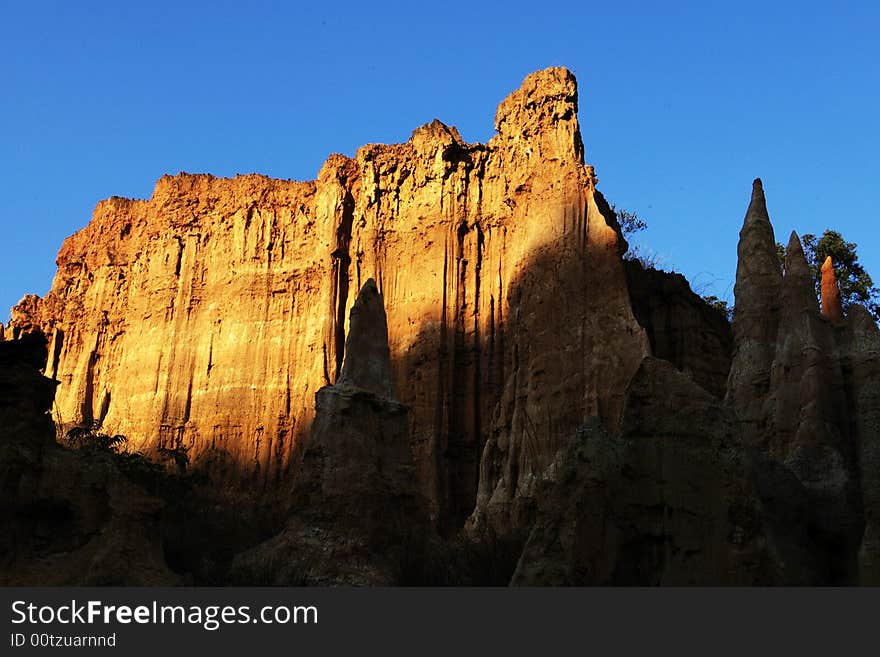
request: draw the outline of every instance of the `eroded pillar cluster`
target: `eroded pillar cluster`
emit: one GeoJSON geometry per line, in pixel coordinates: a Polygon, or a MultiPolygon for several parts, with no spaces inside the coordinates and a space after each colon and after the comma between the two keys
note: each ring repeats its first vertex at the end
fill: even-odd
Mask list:
{"type": "Polygon", "coordinates": [[[756,179],[750,204],[740,236],[733,326],[735,349],[726,398],[739,417],[746,440],[792,471],[809,494],[811,531],[826,549],[831,580],[841,582],[877,582],[876,566],[878,547],[874,525],[878,508],[876,455],[878,403],[880,399],[870,373],[876,373],[880,356],[877,324],[862,319],[867,312],[857,307],[844,317],[838,285],[830,258],[822,266],[821,307],[815,296],[815,286],[797,233],[791,233],[784,263],[779,263],[761,181],[756,179]]]}

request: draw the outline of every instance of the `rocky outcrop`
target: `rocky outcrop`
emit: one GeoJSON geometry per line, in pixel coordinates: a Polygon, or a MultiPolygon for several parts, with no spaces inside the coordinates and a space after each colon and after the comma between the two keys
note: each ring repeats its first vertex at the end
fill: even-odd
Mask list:
{"type": "Polygon", "coordinates": [[[651,355],[669,361],[705,389],[720,398],[724,397],[730,368],[733,346],[731,327],[724,312],[711,306],[691,290],[689,283],[682,275],[646,268],[637,260],[624,261],[629,293],[635,318],[645,330],[649,340],[651,355]]]}
{"type": "Polygon", "coordinates": [[[3,492],[0,526],[0,583],[5,586],[40,585],[171,585],[179,580],[165,565],[159,529],[160,501],[147,494],[119,471],[109,454],[86,454],[62,448],[55,441],[55,427],[49,415],[56,383],[40,375],[36,368],[46,362],[46,340],[33,332],[21,339],[0,343],[0,486],[3,492]]]}
{"type": "Polygon", "coordinates": [[[821,268],[821,309],[822,315],[831,321],[835,326],[843,322],[843,311],[839,287],[833,265],[831,256],[827,256],[821,268]]]}
{"type": "Polygon", "coordinates": [[[331,155],[314,182],[292,182],[251,175],[227,179],[185,174],[162,177],[149,200],[110,199],[99,204],[89,225],[63,243],[52,289],[40,303],[23,309],[16,326],[39,325],[51,339],[46,374],[60,381],[55,418],[66,425],[99,421],[109,432],[127,434],[134,450],[186,447],[194,463],[221,477],[240,477],[259,486],[288,479],[314,418],[313,394],[339,378],[354,290],[373,277],[387,306],[392,378],[409,413],[409,432],[421,490],[440,524],[457,528],[475,505],[480,457],[487,440],[492,444],[483,460],[482,509],[505,524],[516,499],[530,497],[533,482],[576,428],[593,416],[610,428],[617,424],[626,385],[648,347],[644,332],[633,318],[619,256],[623,247],[613,214],[595,187],[594,170],[584,164],[575,77],[566,69],[553,68],[532,74],[497,108],[494,137],[487,144],[467,144],[454,128],[435,121],[416,130],[405,144],[364,146],[353,158],[331,155]]]}
{"type": "Polygon", "coordinates": [[[236,558],[232,575],[243,583],[362,585],[393,585],[399,582],[405,539],[414,531],[428,531],[426,508],[418,499],[413,461],[408,438],[407,409],[396,400],[392,388],[386,321],[382,298],[372,278],[364,284],[351,311],[350,327],[340,379],[335,385],[324,387],[316,395],[316,413],[311,437],[294,490],[294,513],[284,532],[236,558]]]}
{"type": "Polygon", "coordinates": [[[710,394],[664,361],[647,357],[631,383],[620,435],[609,435],[594,423],[582,428],[559,461],[556,481],[545,490],[538,519],[522,554],[512,583],[520,585],[709,585],[804,584],[821,582],[823,575],[806,530],[806,491],[789,472],[748,448],[741,440],[739,422],[710,394]]]}
{"type": "MultiPolygon", "coordinates": [[[[41,333],[41,328],[39,324],[41,300],[37,295],[31,294],[26,294],[16,306],[11,309],[11,317],[8,331],[0,329],[0,339],[14,340],[31,333],[41,333]]],[[[40,366],[41,368],[46,364],[41,362],[40,366]]]]}

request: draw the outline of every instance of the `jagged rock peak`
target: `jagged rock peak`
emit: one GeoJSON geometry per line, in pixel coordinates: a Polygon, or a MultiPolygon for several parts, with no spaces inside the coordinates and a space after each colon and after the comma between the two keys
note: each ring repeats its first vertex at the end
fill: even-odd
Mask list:
{"type": "MultiPolygon", "coordinates": [[[[756,178],[753,182],[752,192],[750,202],[746,214],[742,230],[740,234],[741,240],[744,231],[759,224],[763,230],[769,229],[771,236],[773,232],[767,208],[765,195],[762,182],[760,178],[756,178]]],[[[773,249],[775,254],[775,238],[772,243],[773,249]]],[[[762,242],[767,243],[765,238],[762,242]]]]}
{"type": "Polygon", "coordinates": [[[821,268],[821,307],[822,315],[834,323],[839,323],[843,321],[843,312],[838,281],[837,281],[831,256],[827,256],[821,268]]]}
{"type": "Polygon", "coordinates": [[[343,364],[337,386],[363,389],[389,399],[395,399],[392,382],[387,322],[383,299],[374,279],[370,278],[364,283],[350,312],[350,330],[346,340],[343,364]]]}
{"type": "Polygon", "coordinates": [[[792,273],[800,274],[806,272],[809,276],[809,271],[802,245],[796,231],[792,231],[786,251],[785,266],[785,272],[786,276],[792,273]]]}
{"type": "Polygon", "coordinates": [[[736,298],[734,327],[736,331],[737,318],[749,314],[770,312],[775,315],[778,311],[782,274],[777,255],[775,235],[768,215],[761,179],[754,180],[751,200],[742,226],[738,247],[738,262],[735,293],[736,298]]]}
{"type": "Polygon", "coordinates": [[[411,143],[423,138],[445,141],[451,141],[462,142],[463,140],[459,132],[455,126],[449,126],[440,121],[436,117],[434,120],[419,127],[414,130],[410,138],[411,143]]]}
{"type": "Polygon", "coordinates": [[[510,94],[496,109],[495,127],[501,140],[526,141],[537,150],[537,155],[548,158],[557,158],[563,161],[572,160],[584,164],[584,149],[578,122],[578,87],[574,74],[565,67],[552,67],[529,74],[519,88],[510,94]]]}
{"type": "MultiPolygon", "coordinates": [[[[753,216],[759,218],[769,219],[766,207],[766,202],[764,193],[762,180],[760,178],[756,178],[753,182],[751,201],[749,210],[751,211],[754,207],[755,212],[753,216]]],[[[747,216],[748,218],[752,213],[748,211],[747,216]]]]}
{"type": "Polygon", "coordinates": [[[0,339],[16,339],[27,334],[40,331],[41,323],[41,308],[42,300],[39,296],[32,294],[26,294],[11,310],[11,318],[5,332],[0,328],[0,339]]]}
{"type": "Polygon", "coordinates": [[[795,312],[805,310],[815,310],[816,306],[815,294],[812,277],[809,268],[800,240],[796,232],[792,231],[785,255],[783,288],[784,308],[789,312],[795,312]]]}

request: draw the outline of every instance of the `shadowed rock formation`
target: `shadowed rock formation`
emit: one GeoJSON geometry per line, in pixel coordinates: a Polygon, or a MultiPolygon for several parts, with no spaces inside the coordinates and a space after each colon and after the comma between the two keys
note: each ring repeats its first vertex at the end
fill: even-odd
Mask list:
{"type": "Polygon", "coordinates": [[[822,550],[832,583],[853,583],[866,580],[864,573],[872,571],[877,560],[875,529],[864,529],[877,514],[873,480],[875,429],[878,399],[871,389],[871,379],[876,366],[876,351],[870,346],[877,324],[858,320],[860,313],[850,322],[844,321],[832,290],[836,285],[829,262],[823,269],[823,290],[830,290],[820,313],[811,274],[797,235],[792,233],[786,253],[784,280],[778,289],[776,272],[768,257],[775,244],[764,209],[762,193],[756,206],[755,194],[740,238],[734,319],[735,353],[726,397],[742,422],[747,440],[794,473],[809,493],[809,530],[822,550]],[[768,286],[777,290],[775,303],[766,293],[768,286]]]}
{"type": "Polygon", "coordinates": [[[609,435],[593,423],[580,431],[558,462],[559,475],[543,496],[539,518],[529,538],[512,581],[519,585],[704,585],[805,584],[823,581],[806,529],[806,493],[792,475],[748,448],[741,440],[739,422],[715,398],[664,361],[646,357],[630,386],[620,435],[609,435]]]}
{"type": "Polygon", "coordinates": [[[407,409],[395,399],[391,384],[386,323],[383,301],[372,278],[364,284],[352,309],[342,373],[336,385],[324,387],[316,395],[316,412],[312,432],[294,489],[294,512],[286,529],[279,535],[239,556],[233,565],[233,577],[242,583],[258,582],[286,585],[307,584],[392,585],[398,582],[404,538],[420,525],[427,532],[426,506],[418,501],[414,467],[407,433],[407,409]]]}
{"type": "Polygon", "coordinates": [[[848,401],[849,424],[857,452],[865,526],[858,554],[859,582],[864,585],[880,586],[880,331],[875,320],[863,306],[855,305],[850,308],[844,325],[836,334],[846,386],[848,401]]]}
{"type": "Polygon", "coordinates": [[[0,434],[2,438],[0,445],[0,485],[4,501],[16,499],[22,487],[31,487],[27,480],[35,474],[45,452],[55,447],[55,427],[48,413],[51,407],[57,383],[40,375],[39,368],[43,365],[46,354],[46,340],[41,334],[32,333],[19,340],[0,342],[0,434]]]}
{"type": "Polygon", "coordinates": [[[34,332],[18,340],[0,342],[0,503],[0,582],[3,586],[40,585],[173,585],[179,581],[164,563],[159,528],[161,502],[127,479],[115,466],[109,455],[80,453],[62,448],[55,441],[55,428],[49,415],[57,382],[42,377],[37,370],[46,360],[46,339],[34,332]]]}
{"type": "Polygon", "coordinates": [[[350,327],[345,350],[346,355],[337,384],[338,388],[344,389],[351,388],[372,393],[383,398],[390,399],[394,398],[391,376],[391,368],[386,315],[384,310],[382,298],[373,279],[368,279],[362,288],[350,312],[350,327]]]}
{"type": "Polygon", "coordinates": [[[624,263],[633,312],[640,325],[644,327],[650,343],[651,355],[668,361],[718,398],[724,398],[730,368],[733,346],[731,327],[723,311],[710,306],[698,295],[692,291],[688,282],[682,275],[644,268],[638,260],[626,260],[624,263]]]}
{"type": "Polygon", "coordinates": [[[734,339],[734,356],[727,387],[727,397],[737,410],[747,440],[754,441],[763,432],[767,415],[765,401],[769,391],[771,364],[775,353],[781,301],[782,275],[778,260],[775,237],[769,218],[761,179],[753,181],[752,197],[740,233],[735,291],[735,303],[732,327],[734,339]]]}
{"type": "Polygon", "coordinates": [[[757,442],[767,449],[768,454],[791,469],[811,494],[814,527],[835,550],[842,552],[834,557],[842,569],[841,576],[847,580],[854,575],[854,563],[845,563],[854,555],[861,528],[860,504],[858,498],[858,475],[854,461],[854,450],[846,415],[846,401],[840,364],[836,355],[831,325],[819,315],[814,283],[797,235],[792,233],[786,253],[779,335],[771,376],[771,395],[773,410],[765,435],[757,442]]]}

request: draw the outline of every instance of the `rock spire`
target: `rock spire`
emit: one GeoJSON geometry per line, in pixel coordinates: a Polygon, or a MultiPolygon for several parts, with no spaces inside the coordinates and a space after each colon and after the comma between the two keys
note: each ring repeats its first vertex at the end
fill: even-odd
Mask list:
{"type": "Polygon", "coordinates": [[[833,324],[840,324],[843,320],[843,311],[839,285],[836,276],[831,256],[827,256],[821,268],[821,301],[822,315],[829,319],[833,324]]]}
{"type": "Polygon", "coordinates": [[[760,178],[754,180],[751,198],[740,234],[735,289],[735,303],[732,329],[735,343],[733,362],[728,380],[727,397],[733,404],[745,426],[747,438],[754,440],[760,432],[765,413],[763,406],[770,382],[770,371],[775,350],[781,305],[782,275],[777,253],[774,231],[768,215],[762,182],[760,178]]]}

